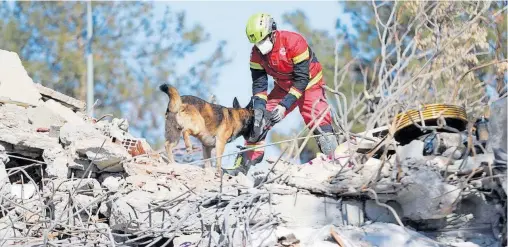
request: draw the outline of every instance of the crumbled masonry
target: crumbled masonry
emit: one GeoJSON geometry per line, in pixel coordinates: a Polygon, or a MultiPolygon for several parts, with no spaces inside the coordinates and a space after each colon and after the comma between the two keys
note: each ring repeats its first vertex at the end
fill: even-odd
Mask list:
{"type": "Polygon", "coordinates": [[[369,133],[369,139],[354,138],[340,144],[336,151],[336,159],[320,155],[307,164],[297,165],[271,156],[245,174],[216,176],[215,168],[205,169],[200,166],[185,164],[184,155],[176,152],[178,163],[168,164],[164,153],[152,149],[145,140],[131,135],[128,121],[119,117],[92,119],[82,112],[85,108],[84,103],[35,83],[29,77],[16,53],[0,50],[0,246],[168,246],[320,246],[338,246],[336,237],[347,247],[366,246],[500,246],[506,235],[506,97],[496,104],[489,122],[490,135],[496,142],[489,142],[484,153],[466,156],[461,133],[439,133],[440,143],[431,154],[425,154],[426,143],[417,139],[404,146],[391,147],[387,161],[365,153],[374,147],[378,138],[369,133]]]}

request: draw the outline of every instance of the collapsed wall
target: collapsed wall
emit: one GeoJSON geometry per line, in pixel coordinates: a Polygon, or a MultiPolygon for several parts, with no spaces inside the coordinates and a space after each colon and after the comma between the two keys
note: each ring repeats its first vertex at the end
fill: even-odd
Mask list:
{"type": "MultiPolygon", "coordinates": [[[[153,150],[144,139],[132,136],[128,131],[128,121],[120,118],[106,119],[92,119],[83,113],[84,103],[32,82],[15,53],[0,50],[0,244],[23,246],[55,245],[98,246],[335,246],[438,246],[446,244],[454,246],[500,246],[506,231],[506,153],[501,139],[490,144],[487,152],[473,156],[463,155],[463,137],[459,134],[439,133],[440,147],[430,155],[423,155],[427,144],[419,139],[388,151],[392,153],[387,161],[367,152],[377,143],[356,137],[341,144],[334,158],[319,156],[307,164],[295,165],[281,159],[267,158],[268,170],[255,167],[246,175],[216,177],[214,171],[187,164],[168,164],[163,154],[153,150]]],[[[491,117],[491,134],[506,141],[506,134],[500,126],[498,115],[491,117]]],[[[369,140],[376,140],[375,136],[369,135],[369,140]]]]}

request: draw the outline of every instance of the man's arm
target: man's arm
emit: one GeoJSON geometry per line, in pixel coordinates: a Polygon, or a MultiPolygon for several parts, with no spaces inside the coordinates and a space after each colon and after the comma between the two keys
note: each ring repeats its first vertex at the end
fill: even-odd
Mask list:
{"type": "Polygon", "coordinates": [[[267,73],[261,65],[257,60],[256,57],[251,56],[250,67],[251,74],[252,80],[252,95],[253,105],[254,109],[265,108],[266,106],[267,97],[268,81],[267,73]]]}
{"type": "Polygon", "coordinates": [[[288,109],[301,97],[307,86],[309,82],[309,70],[310,56],[307,42],[305,40],[300,34],[291,47],[289,55],[293,62],[293,85],[290,89],[289,92],[283,99],[280,103],[283,106],[288,109]]]}

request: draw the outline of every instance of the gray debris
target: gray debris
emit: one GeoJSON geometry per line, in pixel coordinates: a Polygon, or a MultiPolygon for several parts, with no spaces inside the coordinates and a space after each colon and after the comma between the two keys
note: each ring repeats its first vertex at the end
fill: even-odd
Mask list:
{"type": "Polygon", "coordinates": [[[68,169],[69,158],[67,154],[64,149],[59,146],[49,149],[45,149],[42,156],[47,165],[45,170],[49,178],[67,178],[69,174],[69,167],[68,169]]]}
{"type": "Polygon", "coordinates": [[[60,138],[61,142],[65,145],[77,144],[82,141],[87,140],[93,140],[97,139],[102,140],[107,139],[107,137],[101,134],[100,131],[95,128],[90,124],[85,124],[65,123],[60,129],[60,138]]]}
{"type": "Polygon", "coordinates": [[[404,187],[397,193],[396,201],[401,205],[404,217],[407,217],[414,220],[429,219],[438,219],[444,217],[453,211],[453,202],[459,197],[460,191],[457,187],[443,182],[443,178],[438,172],[423,166],[412,171],[409,175],[402,178],[401,182],[404,187]]]}
{"type": "Polygon", "coordinates": [[[19,57],[16,53],[4,50],[0,50],[0,102],[15,103],[22,105],[30,105],[37,106],[41,97],[31,78],[30,78],[19,57]]]}
{"type": "Polygon", "coordinates": [[[199,234],[192,234],[190,235],[182,235],[178,237],[176,237],[173,241],[173,246],[178,247],[184,247],[199,246],[197,245],[201,238],[201,235],[199,234]]]}
{"type": "Polygon", "coordinates": [[[73,110],[84,110],[86,106],[87,105],[83,102],[74,98],[73,98],[47,87],[45,87],[39,83],[35,83],[34,85],[42,96],[45,98],[50,99],[56,101],[73,110]]]}
{"type": "Polygon", "coordinates": [[[397,155],[401,161],[408,160],[420,160],[424,158],[423,154],[424,146],[424,142],[417,140],[413,140],[408,144],[404,146],[399,146],[397,150],[397,155]]]}
{"type": "MultiPolygon", "coordinates": [[[[338,246],[331,236],[332,229],[346,246],[435,246],[439,244],[494,246],[506,230],[506,179],[504,170],[506,150],[501,148],[506,142],[506,118],[501,119],[503,106],[494,104],[490,130],[491,138],[484,154],[478,148],[476,153],[466,152],[463,133],[438,133],[430,145],[416,139],[403,147],[391,142],[380,146],[378,152],[372,152],[389,126],[384,126],[361,133],[369,139],[342,137],[334,156],[320,155],[307,164],[297,165],[283,159],[276,164],[273,156],[252,168],[247,175],[232,176],[225,174],[221,177],[212,169],[186,164],[167,164],[160,154],[152,151],[145,139],[139,138],[148,154],[132,156],[121,143],[127,139],[136,139],[128,132],[129,126],[127,119],[113,117],[110,122],[105,118],[93,119],[80,112],[85,104],[38,84],[41,95],[13,95],[18,101],[3,98],[4,74],[0,74],[0,180],[0,243],[6,241],[4,237],[21,239],[16,243],[9,239],[9,244],[24,246],[54,245],[93,246],[160,246],[170,238],[175,246],[207,245],[211,237],[211,246],[338,246]],[[406,227],[400,227],[396,215],[401,219],[406,227]],[[374,199],[397,213],[377,204],[374,199]],[[10,158],[11,153],[23,157],[10,158]],[[426,236],[410,229],[426,232],[426,236]],[[482,166],[487,169],[471,170],[482,166]]],[[[186,161],[184,143],[174,150],[178,160],[186,161]]],[[[200,154],[193,153],[191,159],[201,159],[200,154]]],[[[25,73],[13,77],[26,79],[25,73]]],[[[0,59],[0,72],[5,68],[0,59]]],[[[34,87],[31,82],[21,86],[34,87]]]]}
{"type": "Polygon", "coordinates": [[[92,139],[94,140],[84,140],[80,142],[75,145],[76,150],[79,154],[83,154],[96,165],[99,170],[109,172],[116,172],[123,171],[123,167],[120,162],[131,157],[131,155],[122,146],[115,144],[108,140],[92,139]]]}
{"type": "Polygon", "coordinates": [[[43,150],[53,148],[58,146],[58,139],[49,137],[48,133],[41,133],[35,132],[35,129],[30,125],[25,108],[19,106],[8,104],[6,105],[0,105],[0,141],[14,145],[21,148],[29,148],[39,150],[43,150]]]}
{"type": "Polygon", "coordinates": [[[286,226],[296,227],[303,226],[313,226],[317,227],[332,224],[341,224],[342,217],[340,209],[341,205],[339,201],[328,197],[318,197],[308,194],[298,193],[295,195],[273,195],[274,204],[282,220],[286,226]]]}
{"type": "Polygon", "coordinates": [[[10,206],[11,202],[10,200],[13,199],[13,195],[11,193],[11,186],[12,186],[8,177],[5,165],[0,159],[0,205],[6,206],[4,207],[10,206]]]}
{"type": "Polygon", "coordinates": [[[31,108],[27,109],[27,113],[29,120],[34,127],[39,128],[48,128],[52,125],[55,125],[60,126],[64,124],[66,120],[47,106],[47,102],[42,103],[42,104],[35,108],[31,108]]]}
{"type": "MultiPolygon", "coordinates": [[[[376,200],[367,200],[365,203],[365,214],[368,219],[369,220],[373,222],[380,222],[397,224],[398,223],[395,217],[391,211],[385,207],[379,205],[374,201],[376,200]]],[[[404,215],[402,208],[398,202],[394,201],[389,201],[385,203],[396,211],[398,215],[404,215]]]]}
{"type": "Polygon", "coordinates": [[[107,191],[116,192],[117,192],[121,184],[120,182],[120,178],[111,176],[107,176],[102,183],[102,187],[103,186],[109,190],[107,191]]]}
{"type": "Polygon", "coordinates": [[[5,147],[2,144],[1,142],[0,144],[0,162],[7,163],[9,162],[9,156],[8,158],[7,154],[5,147]]]}
{"type": "Polygon", "coordinates": [[[37,190],[34,184],[12,184],[11,187],[11,194],[16,198],[22,200],[27,200],[32,198],[35,194],[37,190]]]}
{"type": "Polygon", "coordinates": [[[86,155],[87,159],[92,161],[100,171],[115,172],[122,171],[123,168],[120,162],[131,157],[125,148],[119,144],[113,142],[99,131],[89,124],[79,124],[77,125],[69,123],[63,126],[60,131],[60,138],[63,144],[73,147],[79,155],[86,155]]]}
{"type": "Polygon", "coordinates": [[[342,202],[341,209],[343,215],[342,216],[345,225],[359,226],[363,225],[364,221],[364,206],[362,201],[352,200],[347,200],[342,202]]]}

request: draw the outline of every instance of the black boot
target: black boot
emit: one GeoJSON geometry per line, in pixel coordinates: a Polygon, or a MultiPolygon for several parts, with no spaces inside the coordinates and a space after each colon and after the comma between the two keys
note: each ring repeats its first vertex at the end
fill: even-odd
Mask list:
{"type": "Polygon", "coordinates": [[[321,152],[327,156],[333,153],[336,149],[338,145],[337,137],[336,136],[332,126],[331,125],[327,125],[325,126],[320,126],[321,130],[317,129],[314,130],[314,135],[321,135],[316,137],[315,138],[318,146],[321,152]]]}
{"type": "MultiPolygon", "coordinates": [[[[251,166],[255,165],[263,160],[264,154],[264,153],[260,156],[253,160],[248,159],[247,157],[247,153],[248,151],[237,154],[234,165],[232,168],[223,168],[223,171],[227,174],[234,176],[237,176],[241,171],[246,176],[251,166]]],[[[241,150],[245,149],[246,148],[240,146],[241,150]]]]}

